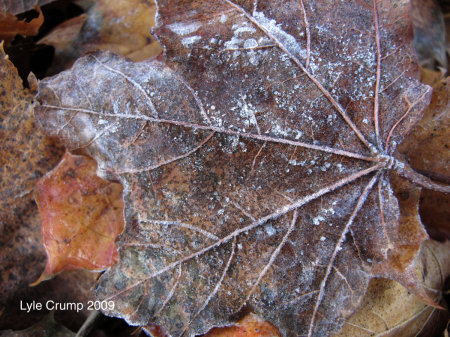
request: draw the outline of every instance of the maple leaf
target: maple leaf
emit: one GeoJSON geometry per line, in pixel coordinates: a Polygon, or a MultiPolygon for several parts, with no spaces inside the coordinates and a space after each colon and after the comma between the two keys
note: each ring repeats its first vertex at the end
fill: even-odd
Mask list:
{"type": "Polygon", "coordinates": [[[84,148],[99,163],[99,173],[123,183],[127,228],[118,241],[121,261],[103,275],[96,289],[98,299],[114,300],[116,308],[105,313],[125,318],[130,324],[143,326],[152,323],[165,327],[171,336],[193,335],[207,332],[211,327],[229,325],[234,314],[246,307],[272,323],[286,336],[323,336],[337,331],[358,306],[372,276],[382,275],[399,279],[420,294],[421,290],[408,268],[426,235],[420,221],[414,221],[410,236],[399,230],[400,208],[391,188],[390,175],[400,175],[419,185],[449,191],[447,186],[439,185],[418,174],[393,155],[397,145],[420,117],[430,98],[430,87],[420,84],[412,48],[408,1],[344,2],[324,1],[222,1],[158,1],[156,34],[165,50],[165,62],[154,60],[135,63],[109,53],[92,54],[77,61],[72,69],[40,83],[36,116],[45,131],[62,139],[69,148],[84,148]],[[403,260],[395,261],[399,251],[408,251],[403,260]]]}
{"type": "Polygon", "coordinates": [[[112,265],[118,258],[117,248],[114,242],[117,237],[122,231],[124,226],[123,213],[122,188],[120,184],[107,181],[96,176],[96,162],[87,157],[73,155],[67,152],[57,167],[38,180],[35,187],[36,199],[42,219],[42,237],[48,259],[45,270],[41,276],[33,285],[50,278],[55,274],[64,270],[80,269],[97,270],[103,270],[112,265]]]}

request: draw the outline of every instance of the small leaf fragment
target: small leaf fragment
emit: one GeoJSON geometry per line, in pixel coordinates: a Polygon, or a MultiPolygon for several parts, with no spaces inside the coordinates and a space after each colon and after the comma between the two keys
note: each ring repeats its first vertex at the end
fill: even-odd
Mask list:
{"type": "Polygon", "coordinates": [[[48,278],[61,271],[75,269],[102,270],[112,265],[119,258],[115,242],[116,237],[122,232],[124,227],[123,214],[122,187],[119,183],[110,182],[96,176],[96,165],[95,161],[85,156],[73,155],[67,152],[58,166],[37,182],[35,188],[36,199],[42,219],[42,236],[48,259],[45,271],[34,285],[48,278]]]}

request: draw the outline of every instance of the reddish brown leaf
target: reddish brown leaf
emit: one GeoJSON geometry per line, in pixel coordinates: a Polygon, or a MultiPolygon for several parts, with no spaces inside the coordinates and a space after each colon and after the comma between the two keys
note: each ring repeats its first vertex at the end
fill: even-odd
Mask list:
{"type": "Polygon", "coordinates": [[[35,284],[51,277],[58,272],[75,269],[102,270],[112,265],[118,258],[117,248],[115,244],[116,237],[123,231],[123,212],[122,185],[99,178],[96,174],[96,162],[84,156],[78,156],[66,153],[58,166],[42,178],[36,183],[35,190],[36,199],[42,219],[42,236],[48,259],[46,267],[44,272],[35,284]]]}
{"type": "MultiPolygon", "coordinates": [[[[165,62],[154,60],[134,63],[109,53],[96,53],[77,61],[72,69],[40,83],[37,117],[45,131],[62,139],[69,148],[83,148],[96,159],[103,175],[119,179],[124,186],[127,228],[118,242],[122,260],[102,276],[96,290],[99,299],[115,300],[115,309],[106,313],[124,318],[131,324],[145,326],[151,322],[166,328],[171,336],[205,334],[211,327],[231,325],[233,315],[246,307],[278,327],[284,336],[325,336],[340,329],[344,320],[356,310],[372,277],[382,269],[386,276],[400,278],[416,255],[420,243],[426,236],[420,222],[416,221],[409,237],[404,238],[398,201],[392,190],[390,174],[399,175],[420,185],[449,192],[449,187],[431,182],[393,155],[397,145],[417,121],[430,98],[430,87],[420,84],[414,57],[408,1],[340,2],[322,0],[309,3],[301,1],[167,1],[159,1],[156,33],[165,50],[165,62]],[[389,258],[403,249],[409,254],[399,263],[389,258]]],[[[402,278],[418,292],[416,278],[402,278]]]]}
{"type": "Polygon", "coordinates": [[[12,41],[16,35],[31,36],[37,35],[40,28],[44,21],[43,12],[38,8],[39,16],[27,23],[25,20],[18,20],[17,17],[7,12],[0,12],[0,41],[4,40],[8,42],[12,41]]]}

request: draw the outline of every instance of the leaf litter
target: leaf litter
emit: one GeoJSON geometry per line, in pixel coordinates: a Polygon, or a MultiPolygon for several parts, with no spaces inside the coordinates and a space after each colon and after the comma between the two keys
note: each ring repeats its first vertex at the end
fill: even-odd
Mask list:
{"type": "Polygon", "coordinates": [[[91,54],[77,61],[71,70],[40,82],[36,117],[47,134],[58,137],[71,149],[82,148],[98,161],[100,174],[123,183],[127,228],[118,241],[120,261],[102,276],[95,291],[99,299],[115,300],[116,308],[105,313],[124,318],[131,324],[144,326],[152,322],[166,328],[172,336],[201,334],[216,326],[230,325],[235,314],[246,307],[277,326],[284,336],[322,336],[338,331],[359,305],[371,278],[381,274],[398,280],[432,303],[416,276],[409,269],[426,234],[420,221],[415,221],[406,245],[410,252],[401,262],[391,257],[406,244],[400,230],[399,203],[392,190],[390,174],[422,186],[448,192],[448,186],[437,184],[413,171],[407,164],[393,155],[397,145],[420,117],[430,98],[431,88],[421,84],[412,46],[408,1],[386,1],[339,3],[323,1],[307,4],[300,1],[269,2],[223,1],[216,3],[159,1],[155,33],[164,48],[165,61],[155,59],[134,63],[107,52],[91,54]]]}

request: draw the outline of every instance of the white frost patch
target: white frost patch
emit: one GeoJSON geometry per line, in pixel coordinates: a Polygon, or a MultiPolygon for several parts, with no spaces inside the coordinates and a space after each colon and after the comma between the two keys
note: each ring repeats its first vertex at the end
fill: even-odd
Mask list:
{"type": "Polygon", "coordinates": [[[227,21],[227,17],[228,18],[226,14],[222,14],[220,18],[220,22],[223,24],[227,21]]]}
{"type": "Polygon", "coordinates": [[[200,36],[191,36],[189,37],[183,38],[181,42],[182,43],[184,47],[188,48],[192,46],[192,45],[202,39],[201,38],[200,36]]]}
{"type": "Polygon", "coordinates": [[[240,109],[240,116],[243,121],[245,127],[249,127],[251,125],[257,125],[256,115],[255,117],[256,110],[251,103],[247,103],[246,100],[247,96],[243,94],[240,101],[238,101],[238,106],[240,109]]]}
{"type": "Polygon", "coordinates": [[[180,22],[176,22],[167,26],[171,31],[181,36],[187,35],[192,33],[196,31],[201,27],[201,23],[199,22],[193,22],[185,24],[185,23],[180,22]]]}
{"type": "Polygon", "coordinates": [[[273,227],[272,225],[266,225],[264,229],[266,233],[270,236],[274,235],[276,232],[276,231],[273,227]]]}
{"type": "MultiPolygon", "coordinates": [[[[244,26],[240,27],[235,30],[235,34],[240,35],[238,34],[245,33],[255,33],[256,31],[256,29],[252,27],[248,26],[244,26]]],[[[232,26],[234,27],[236,25],[232,26]]],[[[231,28],[233,29],[235,28],[231,28]]]]}
{"type": "Polygon", "coordinates": [[[295,56],[299,58],[306,58],[306,53],[307,55],[306,49],[302,48],[294,37],[281,29],[281,25],[277,24],[275,20],[266,18],[262,12],[256,12],[255,10],[254,16],[255,20],[262,26],[283,45],[285,46],[287,50],[295,56]]]}
{"type": "Polygon", "coordinates": [[[325,220],[323,216],[319,215],[317,217],[313,218],[313,221],[314,225],[318,226],[320,223],[320,222],[325,220]]]}
{"type": "Polygon", "coordinates": [[[235,36],[233,36],[231,40],[224,43],[225,48],[230,49],[237,49],[241,46],[239,46],[242,41],[242,39],[238,38],[235,36]]]}
{"type": "Polygon", "coordinates": [[[247,39],[244,43],[244,48],[256,48],[258,46],[258,42],[255,39],[251,38],[249,39],[247,39]]]}

